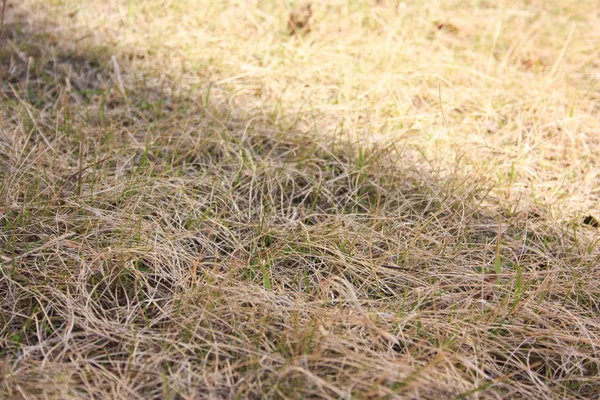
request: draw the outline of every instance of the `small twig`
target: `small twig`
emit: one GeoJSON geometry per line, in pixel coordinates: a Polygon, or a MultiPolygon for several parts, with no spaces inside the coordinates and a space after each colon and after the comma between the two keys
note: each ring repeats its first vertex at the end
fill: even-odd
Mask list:
{"type": "Polygon", "coordinates": [[[441,92],[441,83],[438,83],[438,91],[439,103],[443,119],[444,125],[447,131],[447,123],[444,112],[442,103],[441,92]]]}
{"type": "MultiPolygon", "coordinates": [[[[2,56],[3,32],[4,18],[5,14],[6,4],[6,0],[2,0],[2,11],[0,17],[0,92],[3,85],[3,73],[1,59],[2,61],[2,56]]],[[[3,120],[2,113],[0,113],[0,127],[4,126],[3,125],[3,120]]]]}
{"type": "Polygon", "coordinates": [[[82,187],[83,165],[83,156],[84,148],[85,136],[85,132],[83,129],[80,137],[79,156],[78,182],[77,187],[77,195],[80,196],[81,194],[82,187]]]}
{"type": "Polygon", "coordinates": [[[30,70],[33,63],[33,58],[34,57],[30,56],[28,58],[28,62],[27,66],[25,84],[25,96],[27,99],[29,103],[30,100],[29,86],[30,84],[30,70]]]}
{"type": "Polygon", "coordinates": [[[81,168],[76,172],[68,177],[68,179],[72,179],[81,175],[81,173],[91,168],[92,167],[102,163],[111,157],[110,155],[105,157],[100,160],[90,164],[83,168],[81,168]]]}
{"type": "Polygon", "coordinates": [[[560,64],[563,59],[567,49],[570,43],[575,29],[575,25],[572,25],[572,26],[567,39],[559,55],[554,64],[549,76],[551,78],[554,76],[560,64]]]}
{"type": "Polygon", "coordinates": [[[121,76],[120,69],[115,56],[113,55],[111,58],[112,60],[116,76],[118,85],[121,92],[124,97],[126,96],[124,87],[123,82],[121,76]]]}
{"type": "MultiPolygon", "coordinates": [[[[3,30],[4,20],[6,5],[6,0],[2,0],[2,10],[0,18],[0,54],[1,52],[3,40],[3,30]]],[[[1,88],[3,81],[3,75],[2,66],[0,63],[0,88],[1,88]]],[[[0,59],[1,61],[1,56],[0,59]]]]}
{"type": "Polygon", "coordinates": [[[411,271],[412,269],[410,268],[397,266],[395,265],[383,264],[379,265],[384,268],[396,270],[407,271],[411,271]]]}
{"type": "Polygon", "coordinates": [[[118,88],[122,95],[125,103],[129,112],[134,111],[137,113],[140,118],[147,122],[146,117],[135,107],[133,107],[127,96],[121,75],[120,68],[118,64],[116,56],[112,54],[111,58],[114,68],[118,88]]]}

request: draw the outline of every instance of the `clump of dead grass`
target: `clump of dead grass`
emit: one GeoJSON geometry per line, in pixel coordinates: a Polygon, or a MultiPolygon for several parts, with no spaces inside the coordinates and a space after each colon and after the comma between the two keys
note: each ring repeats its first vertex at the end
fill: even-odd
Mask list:
{"type": "Polygon", "coordinates": [[[423,148],[419,159],[405,136],[366,145],[355,133],[322,137],[302,129],[308,121],[270,120],[271,111],[237,108],[222,86],[180,90],[170,76],[133,68],[140,59],[112,58],[105,49],[81,47],[47,34],[53,26],[31,27],[13,14],[2,58],[3,69],[9,71],[2,88],[0,219],[2,323],[0,339],[3,397],[21,397],[270,398],[484,397],[488,398],[549,397],[589,398],[598,392],[599,274],[595,232],[574,222],[553,221],[551,207],[547,203],[522,205],[497,191],[493,176],[499,163],[475,163],[469,149],[453,150],[458,157],[451,161],[423,148]]]}

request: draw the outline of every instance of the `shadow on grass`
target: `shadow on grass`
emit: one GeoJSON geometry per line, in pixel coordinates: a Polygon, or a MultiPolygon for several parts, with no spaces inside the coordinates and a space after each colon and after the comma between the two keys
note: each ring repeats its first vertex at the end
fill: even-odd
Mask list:
{"type": "Polygon", "coordinates": [[[490,397],[565,394],[583,397],[597,392],[599,322],[590,323],[598,313],[598,250],[583,232],[547,223],[542,212],[511,212],[513,205],[498,202],[497,212],[485,207],[488,185],[485,178],[456,175],[446,179],[407,160],[401,141],[363,147],[358,142],[322,139],[296,130],[284,130],[249,117],[211,95],[210,86],[175,96],[171,85],[149,71],[130,71],[126,59],[106,48],[84,48],[49,34],[48,26],[28,26],[15,10],[8,13],[1,61],[3,70],[0,187],[3,307],[0,340],[4,396],[56,396],[197,397],[416,396],[436,398],[483,392],[490,397]]]}

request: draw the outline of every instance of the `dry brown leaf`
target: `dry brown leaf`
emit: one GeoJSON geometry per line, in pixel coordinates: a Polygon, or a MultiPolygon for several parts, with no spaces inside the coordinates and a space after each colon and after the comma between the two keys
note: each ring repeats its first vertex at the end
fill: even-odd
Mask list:
{"type": "Polygon", "coordinates": [[[434,23],[437,29],[445,33],[452,34],[457,34],[459,33],[459,29],[454,25],[450,23],[438,21],[434,23]]]}
{"type": "Polygon", "coordinates": [[[522,61],[522,67],[527,70],[530,70],[538,68],[545,67],[546,66],[545,62],[539,59],[527,59],[522,61]]]}
{"type": "Polygon", "coordinates": [[[312,13],[311,8],[311,4],[307,2],[299,4],[290,14],[290,17],[288,23],[288,30],[290,35],[297,34],[301,32],[306,32],[310,31],[310,20],[312,13]]]}

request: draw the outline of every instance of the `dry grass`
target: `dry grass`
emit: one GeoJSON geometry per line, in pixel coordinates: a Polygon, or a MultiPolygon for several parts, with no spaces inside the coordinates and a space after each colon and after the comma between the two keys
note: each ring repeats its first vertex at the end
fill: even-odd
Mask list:
{"type": "Polygon", "coordinates": [[[314,4],[310,33],[290,38],[285,29],[292,3],[276,1],[56,1],[9,1],[0,58],[3,72],[0,144],[0,342],[1,398],[592,398],[600,393],[600,255],[597,230],[583,223],[585,215],[600,217],[600,63],[600,18],[598,2],[533,1],[411,2],[335,0],[314,4]]]}

